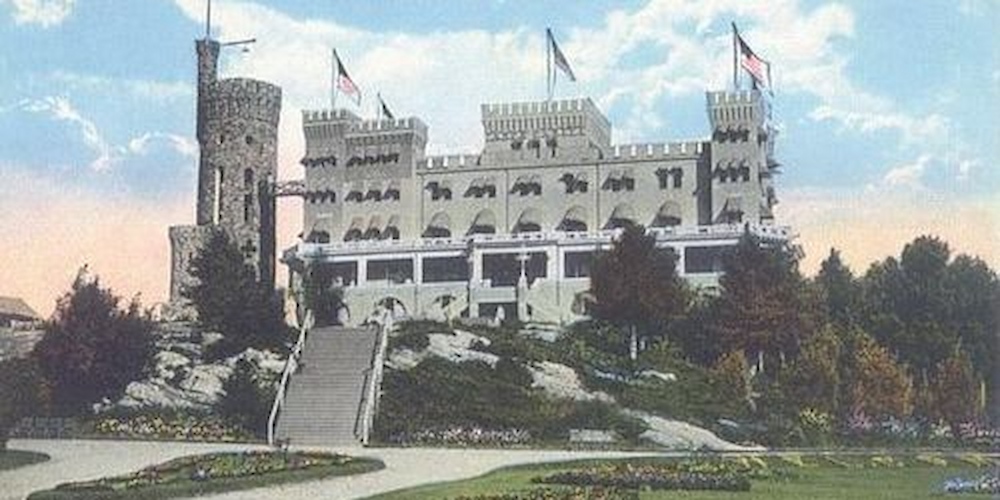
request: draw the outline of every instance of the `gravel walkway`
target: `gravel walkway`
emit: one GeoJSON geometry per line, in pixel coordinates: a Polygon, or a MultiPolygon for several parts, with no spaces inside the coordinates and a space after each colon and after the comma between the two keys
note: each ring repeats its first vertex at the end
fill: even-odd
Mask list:
{"type": "MultiPolygon", "coordinates": [[[[373,473],[202,497],[220,500],[276,498],[285,499],[351,499],[418,485],[469,478],[503,466],[526,463],[558,461],[586,458],[608,458],[647,455],[651,453],[561,451],[555,450],[497,450],[354,448],[331,450],[355,456],[375,457],[385,462],[387,468],[373,473]]],[[[30,492],[51,487],[64,482],[126,473],[182,455],[263,447],[255,445],[200,444],[165,442],[63,440],[13,440],[8,443],[8,448],[45,452],[53,458],[48,462],[0,473],[0,499],[22,499],[30,492]]]]}

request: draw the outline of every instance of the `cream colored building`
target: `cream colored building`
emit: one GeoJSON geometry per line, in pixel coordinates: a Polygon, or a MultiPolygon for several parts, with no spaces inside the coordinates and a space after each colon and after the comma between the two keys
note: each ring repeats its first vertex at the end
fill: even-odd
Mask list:
{"type": "Polygon", "coordinates": [[[286,251],[283,259],[291,268],[293,289],[299,284],[306,269],[323,280],[343,285],[346,307],[341,318],[354,325],[388,308],[398,315],[437,318],[467,314],[474,317],[501,317],[537,321],[566,322],[581,317],[593,252],[608,247],[621,226],[629,222],[644,225],[660,245],[677,251],[680,274],[697,286],[712,287],[717,284],[720,252],[748,230],[766,239],[788,239],[789,229],[773,224],[772,208],[776,201],[772,181],[778,165],[773,156],[774,129],[770,126],[768,101],[757,91],[727,91],[706,93],[710,138],[695,141],[612,145],[611,124],[590,99],[492,104],[481,106],[485,146],[479,155],[426,156],[427,126],[417,118],[366,121],[345,110],[303,111],[303,127],[306,141],[303,242],[286,251]]]}

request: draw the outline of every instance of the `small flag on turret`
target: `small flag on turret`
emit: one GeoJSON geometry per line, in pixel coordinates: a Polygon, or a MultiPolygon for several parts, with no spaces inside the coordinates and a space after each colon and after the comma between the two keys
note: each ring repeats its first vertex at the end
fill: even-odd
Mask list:
{"type": "Polygon", "coordinates": [[[550,28],[547,28],[546,32],[551,47],[553,60],[555,66],[564,72],[569,77],[570,81],[576,81],[576,77],[569,64],[565,56],[557,44],[550,28]]]}
{"type": "Polygon", "coordinates": [[[756,87],[760,87],[771,91],[770,70],[770,63],[758,57],[740,35],[736,28],[735,24],[733,24],[734,34],[739,53],[739,58],[740,66],[750,74],[756,87]]]}
{"type": "Polygon", "coordinates": [[[351,97],[355,100],[356,104],[360,106],[361,100],[361,94],[360,90],[350,77],[346,69],[340,59],[335,50],[334,51],[335,64],[337,65],[336,72],[336,88],[341,92],[351,97]]]}
{"type": "Polygon", "coordinates": [[[394,114],[390,110],[387,105],[382,98],[380,93],[377,95],[379,103],[381,115],[385,119],[394,120],[394,114]]]}

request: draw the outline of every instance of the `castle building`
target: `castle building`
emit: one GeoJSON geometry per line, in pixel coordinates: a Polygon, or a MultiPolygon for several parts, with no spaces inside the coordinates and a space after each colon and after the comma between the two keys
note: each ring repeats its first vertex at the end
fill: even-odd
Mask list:
{"type": "Polygon", "coordinates": [[[768,100],[757,90],[709,92],[705,95],[711,137],[688,142],[611,144],[611,123],[590,99],[491,104],[481,106],[485,145],[479,155],[428,156],[425,151],[429,129],[420,119],[367,120],[343,109],[302,112],[305,140],[303,241],[284,252],[283,261],[290,266],[293,290],[301,285],[304,276],[344,289],[343,322],[356,325],[387,309],[397,315],[443,319],[460,315],[555,322],[572,321],[585,313],[591,263],[596,251],[607,248],[624,225],[632,223],[646,227],[660,245],[676,251],[680,274],[697,287],[717,287],[721,253],[747,230],[769,241],[789,239],[789,229],[774,224],[774,136],[768,100]]]}
{"type": "Polygon", "coordinates": [[[245,78],[217,78],[220,42],[208,38],[196,41],[197,63],[197,101],[196,134],[200,150],[196,212],[196,225],[174,226],[169,229],[171,248],[171,274],[170,301],[173,306],[183,308],[186,302],[181,292],[195,281],[189,271],[190,262],[204,243],[214,232],[222,230],[241,248],[247,261],[256,271],[260,280],[273,287],[275,268],[275,199],[273,195],[277,166],[277,134],[281,102],[281,88],[269,83],[245,78]]]}

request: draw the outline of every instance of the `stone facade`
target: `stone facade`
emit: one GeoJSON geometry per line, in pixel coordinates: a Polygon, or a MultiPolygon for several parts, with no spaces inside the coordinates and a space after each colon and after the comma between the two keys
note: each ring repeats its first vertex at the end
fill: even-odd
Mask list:
{"type": "Polygon", "coordinates": [[[171,280],[171,304],[183,305],[182,290],[194,282],[188,271],[188,264],[206,238],[216,229],[224,230],[240,247],[262,281],[273,286],[275,267],[275,204],[272,192],[277,172],[277,155],[278,127],[281,104],[281,89],[269,83],[245,78],[217,79],[217,67],[220,45],[217,41],[206,39],[196,41],[198,72],[196,133],[200,150],[196,215],[196,225],[170,227],[172,255],[171,280]]]}
{"type": "Polygon", "coordinates": [[[303,241],[285,253],[295,288],[308,268],[312,276],[344,285],[349,323],[359,323],[386,309],[417,317],[480,316],[564,322],[583,314],[592,252],[608,247],[622,225],[630,222],[645,225],[661,245],[677,251],[681,273],[696,285],[712,287],[717,284],[720,250],[735,243],[746,229],[768,239],[787,239],[788,229],[773,225],[772,208],[776,201],[771,180],[778,165],[773,156],[773,132],[768,101],[757,91],[707,92],[706,102],[711,138],[682,142],[612,145],[610,123],[590,99],[482,105],[485,146],[479,155],[426,156],[427,127],[418,119],[365,120],[345,110],[304,111],[305,158],[303,241]]]}

